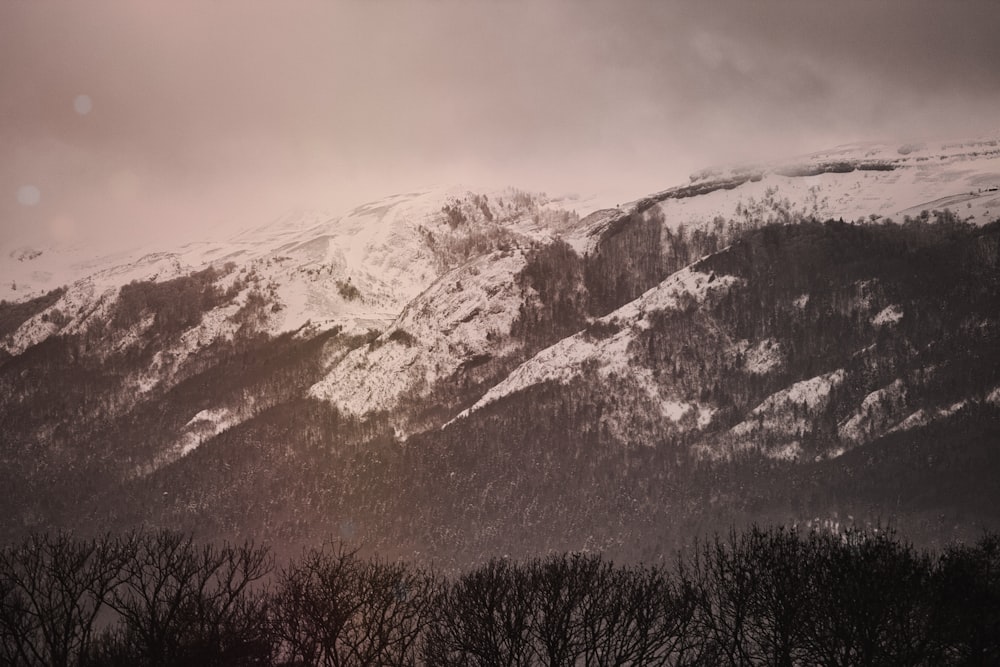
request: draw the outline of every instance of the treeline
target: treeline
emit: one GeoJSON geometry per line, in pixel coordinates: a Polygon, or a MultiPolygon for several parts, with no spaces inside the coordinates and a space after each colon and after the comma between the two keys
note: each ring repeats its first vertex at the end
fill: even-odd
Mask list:
{"type": "MultiPolygon", "coordinates": [[[[65,288],[60,287],[45,294],[29,300],[16,302],[9,302],[4,299],[0,299],[0,338],[15,332],[27,320],[50,307],[59,300],[65,292],[65,288]]],[[[5,351],[2,356],[8,356],[5,351]]]]}
{"type": "Polygon", "coordinates": [[[985,535],[975,546],[954,546],[939,554],[920,553],[888,532],[821,533],[757,528],[701,543],[672,566],[617,565],[593,554],[561,555],[521,562],[498,558],[450,579],[422,567],[363,558],[339,546],[314,549],[279,567],[267,547],[253,545],[200,545],[178,532],[138,533],[88,540],[62,535],[37,535],[0,551],[0,662],[6,665],[511,665],[991,665],[1000,662],[1000,535],[985,535]]]}
{"type": "MultiPolygon", "coordinates": [[[[238,285],[224,291],[215,284],[223,273],[211,266],[203,270],[161,282],[153,280],[133,281],[122,286],[108,322],[96,321],[91,324],[88,334],[95,339],[107,335],[108,330],[127,329],[138,324],[146,317],[152,317],[152,324],[149,334],[157,340],[146,340],[147,347],[162,342],[200,324],[203,314],[234,299],[238,293],[238,285]]],[[[231,272],[236,266],[231,264],[224,269],[231,272]]]]}

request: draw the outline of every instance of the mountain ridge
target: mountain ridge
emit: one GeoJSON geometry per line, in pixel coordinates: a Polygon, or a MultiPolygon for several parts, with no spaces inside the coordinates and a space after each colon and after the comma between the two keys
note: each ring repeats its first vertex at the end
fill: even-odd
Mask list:
{"type": "MultiPolygon", "coordinates": [[[[561,201],[512,189],[488,193],[410,193],[359,207],[340,219],[301,213],[272,228],[248,230],[235,245],[197,245],[112,265],[56,291],[0,307],[0,402],[6,539],[40,525],[99,530],[106,526],[155,525],[238,535],[263,533],[293,545],[319,533],[338,535],[390,554],[438,558],[470,563],[494,552],[597,547],[634,559],[760,511],[787,523],[845,514],[873,522],[883,508],[913,518],[906,506],[857,506],[859,496],[815,479],[816,470],[831,469],[842,488],[855,488],[844,472],[864,452],[907,441],[948,457],[924,440],[947,423],[957,430],[970,457],[989,457],[1000,400],[1000,284],[1000,227],[979,217],[992,203],[989,179],[1000,172],[1000,149],[987,140],[953,147],[934,160],[931,148],[854,148],[817,154],[794,167],[696,174],[691,183],[581,218],[561,201]],[[979,178],[988,187],[967,194],[965,211],[927,210],[890,222],[880,209],[842,221],[829,213],[861,211],[874,198],[904,212],[979,178]],[[751,480],[785,473],[808,502],[751,480]]],[[[897,453],[888,458],[904,479],[923,479],[917,462],[897,453]]],[[[961,530],[994,524],[998,518],[966,498],[975,510],[961,530]]],[[[969,472],[962,462],[943,469],[952,476],[969,472]]],[[[870,479],[894,473],[876,465],[870,479]]]]}

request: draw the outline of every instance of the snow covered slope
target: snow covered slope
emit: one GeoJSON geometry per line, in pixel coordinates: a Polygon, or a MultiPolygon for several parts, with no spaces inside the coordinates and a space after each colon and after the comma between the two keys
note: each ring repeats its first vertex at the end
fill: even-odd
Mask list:
{"type": "MultiPolygon", "coordinates": [[[[342,215],[297,210],[267,225],[245,231],[223,242],[192,242],[163,252],[125,251],[103,256],[84,246],[43,248],[8,246],[0,263],[0,298],[21,302],[63,285],[67,288],[0,338],[0,350],[15,357],[55,333],[79,334],[112,317],[120,289],[133,281],[167,282],[215,266],[215,287],[225,295],[155,357],[147,373],[133,381],[144,392],[171,378],[195,351],[216,341],[231,341],[246,328],[272,336],[294,331],[305,337],[337,327],[348,333],[381,332],[372,344],[347,354],[335,350],[325,359],[327,374],[310,392],[354,414],[393,409],[403,400],[420,398],[458,370],[509,351],[511,328],[527,296],[515,277],[525,267],[525,248],[563,237],[581,256],[594,252],[637,214],[655,210],[662,214],[665,228],[712,229],[722,224],[751,227],[812,217],[853,220],[920,216],[922,211],[949,208],[960,218],[982,223],[1000,212],[1000,142],[995,137],[973,141],[916,145],[855,144],[779,163],[709,170],[693,175],[690,183],[579,219],[576,200],[559,200],[511,189],[474,193],[460,187],[400,194],[362,205],[342,215]]],[[[731,284],[733,276],[707,275],[683,270],[594,324],[619,327],[613,336],[602,338],[580,333],[546,349],[488,392],[471,410],[532,384],[548,380],[566,381],[596,359],[604,374],[630,375],[669,419],[695,413],[701,423],[711,411],[688,396],[670,395],[633,363],[630,350],[648,312],[675,309],[678,299],[697,302],[731,284]]],[[[767,341],[738,341],[749,371],[764,375],[782,366],[783,350],[767,341]]],[[[110,350],[126,350],[147,338],[154,321],[147,316],[105,341],[110,350]]],[[[887,326],[904,315],[887,306],[872,322],[887,326]]]]}
{"type": "MultiPolygon", "coordinates": [[[[573,225],[578,217],[559,206],[574,203],[509,189],[482,196],[460,188],[396,195],[358,207],[339,217],[313,211],[296,211],[268,225],[241,233],[224,242],[192,242],[166,252],[125,251],[105,256],[84,246],[9,250],[0,268],[0,298],[19,302],[65,285],[65,294],[0,341],[0,347],[15,355],[57,331],[78,332],[106,313],[123,285],[136,281],[163,281],[215,266],[228,276],[220,287],[227,288],[238,278],[242,286],[234,305],[237,311],[253,293],[265,304],[259,328],[272,335],[308,327],[315,331],[340,326],[346,331],[382,330],[411,302],[443,273],[497,246],[529,238],[541,239],[573,225]]],[[[232,337],[234,308],[227,304],[217,317],[204,318],[220,326],[200,332],[197,339],[204,344],[220,337],[232,337]]]]}
{"type": "Polygon", "coordinates": [[[521,288],[516,284],[515,277],[525,263],[524,250],[499,251],[479,257],[447,273],[411,303],[391,326],[370,345],[356,349],[341,359],[334,359],[329,374],[309,391],[313,396],[334,402],[341,410],[360,415],[373,411],[393,409],[404,398],[418,398],[426,394],[436,382],[451,375],[461,367],[480,363],[504,351],[500,343],[507,338],[524,298],[521,288]]]}
{"type": "Polygon", "coordinates": [[[459,414],[460,419],[487,405],[513,393],[543,382],[554,381],[562,384],[580,376],[586,368],[596,367],[600,377],[632,376],[661,411],[663,416],[677,422],[691,412],[698,424],[706,425],[711,417],[711,409],[684,395],[664,394],[662,385],[654,379],[651,371],[634,362],[633,353],[640,332],[650,327],[650,319],[654,314],[673,311],[703,303],[717,294],[724,293],[740,281],[732,276],[708,275],[689,268],[678,272],[634,301],[598,320],[593,328],[609,328],[616,331],[608,337],[599,337],[588,331],[581,332],[545,349],[519,367],[504,380],[495,386],[473,406],[459,414]]]}
{"type": "Polygon", "coordinates": [[[571,233],[578,222],[577,214],[558,207],[572,202],[551,201],[512,191],[490,197],[479,195],[453,200],[444,207],[448,226],[422,231],[438,260],[438,267],[449,269],[406,306],[392,324],[372,345],[354,351],[346,357],[331,356],[328,376],[312,388],[311,395],[334,402],[341,409],[354,414],[393,409],[404,398],[416,399],[426,395],[435,383],[458,371],[502,354],[517,342],[509,340],[511,328],[527,296],[515,278],[525,265],[526,250],[533,244],[545,244],[564,233],[571,233]],[[467,224],[479,229],[470,234],[463,231],[467,224]]]}
{"type": "MultiPolygon", "coordinates": [[[[691,184],[667,190],[613,209],[598,210],[577,223],[570,218],[542,220],[511,215],[506,228],[521,238],[543,239],[557,233],[581,255],[592,253],[633,215],[656,207],[662,213],[667,227],[712,229],[722,221],[751,228],[772,222],[787,222],[809,217],[857,219],[918,217],[925,208],[938,211],[948,205],[958,217],[981,223],[1000,211],[1000,194],[993,189],[1000,180],[1000,147],[994,138],[975,141],[926,145],[852,145],[770,165],[709,170],[692,176],[691,184]]],[[[370,350],[357,350],[345,359],[330,359],[329,377],[312,389],[312,395],[326,399],[355,414],[394,408],[402,398],[425,396],[435,382],[447,377],[470,359],[498,353],[480,340],[483,330],[499,332],[493,346],[508,332],[514,313],[502,314],[494,299],[486,297],[483,278],[447,276],[413,302],[370,350]],[[476,317],[456,329],[469,303],[479,303],[476,317]],[[469,294],[454,288],[460,283],[469,294]]],[[[628,323],[615,337],[598,341],[581,333],[546,350],[484,396],[471,410],[529,384],[575,376],[583,361],[598,358],[606,372],[630,370],[668,414],[684,415],[692,405],[685,399],[661,396],[654,383],[644,381],[625,351],[631,342],[628,323]]],[[[509,308],[516,310],[524,301],[513,294],[510,274],[524,265],[511,261],[486,273],[509,308]]],[[[649,300],[686,284],[691,275],[681,274],[609,317],[611,321],[630,322],[629,309],[650,307],[649,300]]],[[[780,365],[781,351],[758,342],[759,349],[744,350],[747,362],[761,373],[780,365]]],[[[899,315],[890,309],[878,316],[887,321],[899,315]]],[[[478,211],[466,204],[463,213],[474,219],[478,211]]],[[[448,244],[434,237],[440,255],[448,244]]],[[[481,270],[492,260],[484,259],[473,265],[481,270]]],[[[433,234],[448,233],[450,228],[439,226],[433,234]]],[[[713,289],[726,284],[722,276],[713,289]]]]}
{"type": "Polygon", "coordinates": [[[902,223],[905,216],[918,217],[925,211],[949,209],[961,219],[983,224],[1000,217],[1000,135],[973,140],[914,144],[851,144],[790,160],[771,163],[707,169],[692,175],[688,185],[671,188],[610,210],[594,213],[572,242],[581,252],[593,249],[603,234],[625,215],[658,206],[670,226],[708,227],[716,220],[782,222],[791,220],[795,215],[855,221],[859,219],[890,218],[902,223]]]}

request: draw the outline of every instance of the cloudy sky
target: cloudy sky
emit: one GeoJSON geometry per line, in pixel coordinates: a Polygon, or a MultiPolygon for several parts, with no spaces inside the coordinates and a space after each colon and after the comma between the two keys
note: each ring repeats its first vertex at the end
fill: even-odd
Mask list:
{"type": "Polygon", "coordinates": [[[296,207],[341,210],[388,194],[459,183],[632,198],[685,181],[689,173],[712,164],[798,154],[858,140],[905,140],[975,136],[1000,129],[1000,5],[994,0],[821,2],[509,1],[161,0],[83,1],[3,0],[0,13],[0,245],[25,237],[60,240],[177,238],[260,224],[296,207]]]}

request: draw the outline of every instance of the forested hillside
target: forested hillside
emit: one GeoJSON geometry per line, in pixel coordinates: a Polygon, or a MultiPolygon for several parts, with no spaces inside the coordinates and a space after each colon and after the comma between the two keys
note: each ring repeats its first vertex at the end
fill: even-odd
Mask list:
{"type": "MultiPolygon", "coordinates": [[[[359,207],[340,219],[299,216],[242,235],[230,246],[145,255],[32,299],[0,303],[0,470],[3,542],[13,542],[38,529],[69,529],[82,536],[142,527],[184,530],[204,539],[267,539],[283,557],[333,537],[373,554],[450,568],[470,568],[502,553],[516,558],[589,549],[623,562],[658,563],[700,536],[757,521],[840,530],[889,522],[920,546],[937,546],[997,529],[1000,394],[1000,226],[937,209],[892,219],[873,214],[850,221],[820,215],[861,194],[910,204],[913,192],[889,187],[985,161],[959,147],[928,168],[898,157],[885,162],[815,160],[797,168],[694,175],[693,183],[582,217],[546,197],[513,190],[484,194],[410,193],[359,207]],[[192,271],[194,256],[216,258],[192,271]]],[[[990,191],[967,194],[970,204],[990,206],[990,191]]]]}
{"type": "MultiPolygon", "coordinates": [[[[343,538],[378,553],[453,566],[481,562],[500,552],[518,556],[591,548],[628,561],[656,561],[700,534],[763,519],[790,525],[864,526],[891,520],[912,539],[938,546],[994,525],[1000,500],[992,480],[1000,430],[998,226],[977,227],[944,219],[873,225],[810,221],[754,229],[600,319],[586,283],[590,259],[560,241],[530,249],[515,281],[527,296],[501,352],[466,365],[399,411],[353,415],[305,395],[330,356],[396,345],[419,351],[420,341],[394,334],[383,340],[329,331],[321,336],[250,336],[204,348],[188,364],[188,378],[124,411],[116,413],[115,384],[149,358],[141,350],[97,360],[84,354],[82,340],[60,335],[0,368],[7,384],[6,437],[25,444],[5,469],[9,537],[49,524],[95,533],[108,527],[157,526],[195,531],[198,535],[267,538],[290,552],[323,536],[343,538]],[[421,432],[400,433],[400,415],[429,426],[421,432]],[[32,443],[31,434],[46,433],[48,449],[32,443]],[[65,427],[48,427],[59,413],[65,427]],[[72,379],[61,392],[56,377],[72,379]]],[[[682,240],[673,239],[674,254],[685,252],[682,240]]]]}

